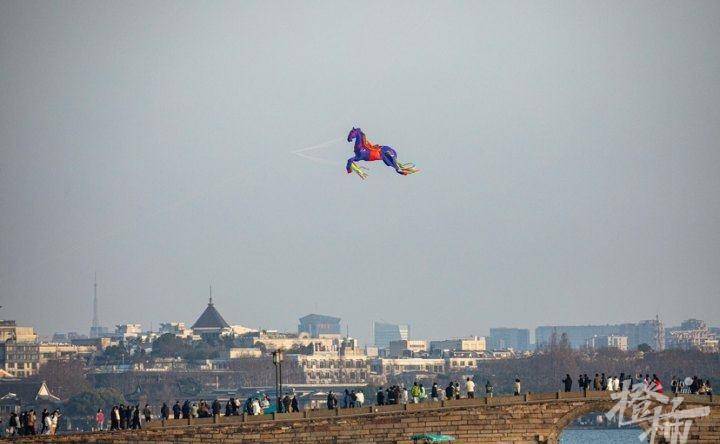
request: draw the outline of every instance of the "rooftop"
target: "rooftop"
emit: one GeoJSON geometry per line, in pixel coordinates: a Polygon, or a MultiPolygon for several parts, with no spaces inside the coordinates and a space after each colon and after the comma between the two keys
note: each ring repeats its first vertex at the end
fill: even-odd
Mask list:
{"type": "Polygon", "coordinates": [[[230,327],[214,306],[212,299],[212,297],[210,297],[207,307],[194,324],[193,323],[192,329],[221,329],[230,327]]]}

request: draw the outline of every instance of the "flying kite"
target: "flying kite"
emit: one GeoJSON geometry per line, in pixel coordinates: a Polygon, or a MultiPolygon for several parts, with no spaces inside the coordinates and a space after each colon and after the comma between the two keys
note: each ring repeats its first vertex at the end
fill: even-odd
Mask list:
{"type": "Polygon", "coordinates": [[[356,154],[347,161],[346,169],[347,173],[356,172],[361,179],[365,179],[367,176],[366,168],[359,166],[356,162],[363,160],[368,162],[382,160],[386,165],[394,168],[396,172],[402,175],[408,175],[420,171],[411,163],[401,163],[397,162],[397,154],[395,150],[388,146],[382,146],[376,145],[369,141],[360,128],[353,127],[346,140],[350,143],[354,138],[354,153],[356,154]]]}

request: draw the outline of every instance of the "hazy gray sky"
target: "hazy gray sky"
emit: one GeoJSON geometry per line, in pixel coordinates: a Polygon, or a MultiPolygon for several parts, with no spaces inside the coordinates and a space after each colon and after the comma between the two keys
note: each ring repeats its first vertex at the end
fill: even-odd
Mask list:
{"type": "Polygon", "coordinates": [[[418,2],[158,2],[0,1],[0,292],[1,316],[34,326],[43,334],[69,330],[87,331],[90,326],[93,271],[99,272],[102,323],[181,321],[193,323],[206,304],[209,284],[213,284],[216,306],[230,323],[293,330],[298,317],[313,311],[335,315],[350,323],[350,334],[369,340],[374,319],[409,323],[415,338],[435,338],[487,333],[490,327],[631,321],[659,316],[669,325],[691,317],[720,322],[720,1],[418,2]],[[366,182],[343,171],[352,146],[341,140],[311,154],[337,165],[312,162],[290,152],[346,135],[353,125],[362,127],[373,141],[396,148],[401,161],[414,161],[423,172],[405,178],[374,162],[366,182]]]}

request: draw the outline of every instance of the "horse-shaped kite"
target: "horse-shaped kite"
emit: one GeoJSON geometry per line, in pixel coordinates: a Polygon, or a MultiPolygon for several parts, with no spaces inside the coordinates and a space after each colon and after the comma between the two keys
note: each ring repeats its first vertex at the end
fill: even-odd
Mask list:
{"type": "Polygon", "coordinates": [[[372,144],[366,137],[360,128],[353,127],[349,133],[347,139],[350,143],[354,138],[354,153],[356,154],[347,161],[346,169],[347,173],[356,172],[363,180],[368,176],[365,168],[359,166],[356,162],[361,160],[370,162],[373,161],[382,160],[386,165],[394,168],[396,172],[402,175],[408,175],[419,171],[414,164],[410,163],[405,164],[397,162],[397,154],[395,150],[388,146],[381,146],[372,144]]]}

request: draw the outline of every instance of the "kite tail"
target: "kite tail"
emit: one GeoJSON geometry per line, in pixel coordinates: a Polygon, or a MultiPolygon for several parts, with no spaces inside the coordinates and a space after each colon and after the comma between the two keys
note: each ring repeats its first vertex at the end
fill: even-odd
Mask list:
{"type": "Polygon", "coordinates": [[[407,175],[419,172],[420,170],[412,163],[402,163],[398,162],[398,167],[399,165],[400,170],[403,174],[407,175]]]}

